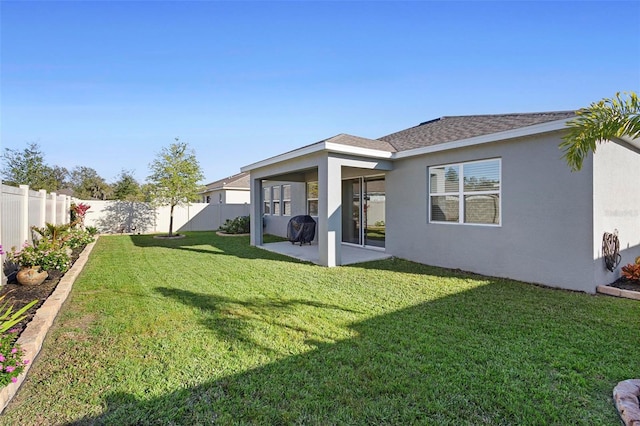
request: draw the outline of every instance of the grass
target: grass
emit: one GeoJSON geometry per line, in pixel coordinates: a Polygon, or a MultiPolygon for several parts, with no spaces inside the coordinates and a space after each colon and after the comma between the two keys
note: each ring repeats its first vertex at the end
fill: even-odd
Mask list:
{"type": "Polygon", "coordinates": [[[116,424],[410,424],[461,425],[618,424],[617,414],[611,399],[611,390],[620,380],[639,377],[638,336],[640,305],[634,301],[557,290],[430,267],[396,259],[330,269],[304,263],[248,246],[248,237],[221,237],[201,231],[181,240],[162,241],[146,236],[113,236],[100,238],[19,394],[0,418],[0,424],[116,424]]]}

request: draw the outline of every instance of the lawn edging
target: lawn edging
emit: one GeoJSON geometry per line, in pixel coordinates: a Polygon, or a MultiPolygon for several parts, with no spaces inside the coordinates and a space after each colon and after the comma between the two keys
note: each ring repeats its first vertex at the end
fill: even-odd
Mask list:
{"type": "Polygon", "coordinates": [[[621,289],[616,287],[604,285],[599,285],[596,290],[599,293],[617,297],[619,297],[636,300],[640,300],[640,292],[629,290],[621,289]]]}
{"type": "Polygon", "coordinates": [[[29,362],[25,367],[23,373],[17,377],[17,382],[9,384],[0,390],[0,415],[15,395],[24,381],[30,368],[40,351],[44,340],[58,313],[62,305],[67,298],[77,277],[82,270],[97,240],[97,236],[95,241],[87,245],[69,270],[63,275],[54,291],[40,307],[30,322],[29,322],[17,341],[24,351],[24,356],[29,362]]]}

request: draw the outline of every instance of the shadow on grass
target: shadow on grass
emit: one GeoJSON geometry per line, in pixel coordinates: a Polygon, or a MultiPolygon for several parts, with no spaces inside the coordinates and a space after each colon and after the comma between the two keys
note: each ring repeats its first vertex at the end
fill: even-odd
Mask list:
{"type": "MultiPolygon", "coordinates": [[[[633,326],[611,312],[611,300],[538,288],[511,282],[489,281],[486,285],[352,324],[356,337],[333,343],[308,341],[316,348],[305,353],[281,358],[269,364],[195,386],[176,390],[159,398],[143,399],[120,391],[104,395],[104,414],[80,420],[74,424],[436,424],[613,424],[618,421],[610,399],[611,388],[638,367],[630,355],[637,347],[633,326]],[[594,315],[608,315],[607,322],[589,319],[594,315]],[[528,297],[538,302],[526,304],[516,303],[528,297]]],[[[335,306],[301,300],[241,302],[159,287],[159,294],[215,314],[227,303],[242,303],[254,313],[274,314],[282,309],[311,303],[321,309],[342,309],[335,306]]],[[[206,322],[213,332],[251,344],[244,335],[249,321],[242,315],[206,322]]]]}
{"type": "MultiPolygon", "coordinates": [[[[213,231],[199,231],[195,232],[185,232],[186,238],[180,239],[157,239],[150,235],[130,235],[129,237],[136,247],[161,247],[171,249],[183,250],[191,252],[207,254],[215,256],[220,255],[232,256],[245,259],[259,259],[285,261],[293,263],[309,263],[297,259],[251,246],[249,236],[219,236],[213,231]],[[198,246],[208,246],[212,249],[202,248],[198,248],[198,246]]],[[[280,237],[265,235],[265,243],[281,241],[280,237]]]]}
{"type": "Polygon", "coordinates": [[[288,314],[293,316],[297,307],[311,307],[326,310],[337,310],[345,312],[360,313],[353,310],[338,306],[323,303],[311,300],[270,298],[237,299],[217,295],[201,294],[173,288],[160,287],[155,289],[160,295],[179,301],[185,305],[195,307],[201,310],[204,314],[201,323],[217,335],[219,339],[230,342],[239,343],[248,350],[260,350],[265,353],[273,353],[272,349],[262,344],[252,337],[252,330],[256,322],[266,325],[287,329],[291,331],[317,335],[317,331],[287,322],[284,316],[288,314]]]}

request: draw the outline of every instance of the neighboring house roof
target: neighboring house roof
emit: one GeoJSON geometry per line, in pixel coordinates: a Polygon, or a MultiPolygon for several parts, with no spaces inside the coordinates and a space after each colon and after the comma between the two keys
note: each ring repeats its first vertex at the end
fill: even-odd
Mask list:
{"type": "Polygon", "coordinates": [[[238,174],[222,179],[212,182],[206,185],[206,189],[202,192],[225,189],[250,189],[250,178],[248,172],[243,172],[238,174]]]}
{"type": "Polygon", "coordinates": [[[558,112],[523,113],[488,115],[454,116],[446,116],[422,123],[417,126],[407,129],[379,138],[379,140],[387,142],[398,151],[404,151],[459,140],[506,131],[543,123],[571,118],[575,116],[575,111],[560,111],[558,112]]]}

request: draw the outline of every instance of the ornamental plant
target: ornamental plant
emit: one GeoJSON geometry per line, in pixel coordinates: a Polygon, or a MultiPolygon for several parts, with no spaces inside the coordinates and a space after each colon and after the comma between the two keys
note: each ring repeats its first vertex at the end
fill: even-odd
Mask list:
{"type": "Polygon", "coordinates": [[[83,203],[76,204],[72,203],[70,208],[70,212],[71,226],[74,227],[79,226],[80,228],[84,228],[84,221],[86,213],[91,207],[90,205],[83,203]]]}
{"type": "MultiPolygon", "coordinates": [[[[0,307],[0,334],[4,334],[6,332],[21,321],[25,319],[26,317],[25,313],[33,306],[39,301],[36,299],[31,302],[15,312],[13,312],[13,306],[7,302],[3,303],[0,307]]],[[[0,302],[7,296],[6,295],[0,296],[0,302]]]]}
{"type": "Polygon", "coordinates": [[[6,333],[0,334],[0,387],[3,387],[12,382],[17,382],[17,378],[24,370],[29,361],[23,359],[24,353],[21,347],[15,343],[17,330],[13,329],[6,333]]]}
{"type": "Polygon", "coordinates": [[[622,268],[622,273],[623,277],[629,280],[634,281],[640,281],[640,256],[638,256],[633,264],[629,264],[623,267],[622,268]]]}
{"type": "Polygon", "coordinates": [[[64,246],[57,246],[50,241],[43,239],[31,245],[26,241],[20,250],[13,248],[7,255],[8,261],[23,267],[34,267],[38,266],[47,271],[57,270],[64,273],[68,270],[71,264],[71,259],[64,246]]]}
{"type": "Polygon", "coordinates": [[[45,227],[39,228],[34,226],[30,229],[38,234],[43,238],[47,240],[57,247],[65,244],[68,238],[68,232],[70,228],[70,224],[60,224],[58,225],[50,223],[45,223],[45,227]]]}
{"type": "Polygon", "coordinates": [[[79,228],[73,228],[67,233],[66,240],[66,244],[69,248],[74,249],[84,246],[94,241],[94,238],[88,230],[84,230],[79,228]]]}
{"type": "Polygon", "coordinates": [[[235,234],[250,233],[250,216],[239,216],[232,220],[227,219],[224,224],[219,227],[220,231],[230,234],[235,234]]]}

